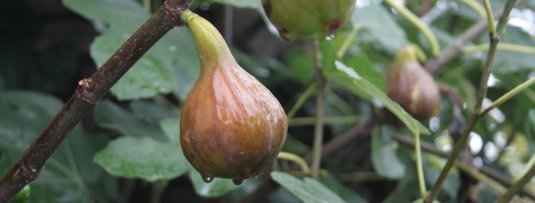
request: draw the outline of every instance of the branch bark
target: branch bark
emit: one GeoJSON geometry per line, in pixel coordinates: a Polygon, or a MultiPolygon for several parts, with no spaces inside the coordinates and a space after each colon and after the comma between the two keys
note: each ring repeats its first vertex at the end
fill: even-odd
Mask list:
{"type": "Polygon", "coordinates": [[[107,61],[103,66],[94,73],[91,77],[80,80],[77,88],[75,92],[40,135],[36,138],[30,146],[2,179],[0,182],[0,203],[5,203],[12,198],[26,185],[35,180],[38,176],[43,166],[47,160],[66,137],[70,131],[82,118],[110,89],[153,45],[179,22],[181,12],[189,7],[192,0],[166,0],[160,9],[139,28],[107,61]]]}

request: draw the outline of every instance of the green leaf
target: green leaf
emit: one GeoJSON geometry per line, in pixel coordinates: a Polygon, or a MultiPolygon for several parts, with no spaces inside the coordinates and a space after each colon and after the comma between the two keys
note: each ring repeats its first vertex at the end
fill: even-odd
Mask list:
{"type": "Polygon", "coordinates": [[[189,164],[182,152],[178,137],[178,119],[166,119],[161,122],[161,126],[170,141],[163,143],[146,136],[141,137],[125,136],[119,138],[109,143],[109,145],[95,156],[94,160],[111,174],[118,176],[133,178],[141,178],[148,181],[168,180],[179,176],[187,172],[190,168],[189,164]]]}
{"type": "MultiPolygon", "coordinates": [[[[191,37],[186,27],[174,29],[168,33],[153,46],[112,88],[112,92],[119,100],[125,100],[152,97],[158,94],[164,94],[169,93],[174,90],[180,97],[184,98],[198,76],[200,66],[198,56],[191,37]],[[179,72],[180,76],[180,82],[176,77],[179,72]]],[[[63,0],[64,5],[74,11],[91,20],[96,21],[97,29],[102,30],[103,25],[107,25],[105,31],[95,40],[91,46],[91,55],[99,67],[115,52],[125,40],[135,32],[150,15],[139,4],[134,1],[128,0],[95,0],[91,1],[83,0],[63,0]]]]}
{"type": "Polygon", "coordinates": [[[320,182],[325,186],[337,194],[344,200],[347,202],[356,203],[367,203],[368,201],[355,192],[345,186],[336,179],[333,175],[326,171],[321,171],[320,176],[320,182]]]}
{"type": "Polygon", "coordinates": [[[395,145],[389,134],[390,133],[386,127],[382,127],[381,130],[375,130],[375,131],[372,137],[372,163],[376,172],[380,175],[387,178],[396,179],[402,178],[405,174],[405,167],[403,163],[399,160],[396,154],[395,145]]]}
{"type": "MultiPolygon", "coordinates": [[[[71,131],[69,136],[65,139],[45,165],[36,181],[31,183],[31,194],[28,202],[36,203],[61,202],[111,202],[117,195],[115,178],[109,176],[97,165],[90,161],[95,152],[104,147],[104,141],[96,137],[86,135],[77,127],[71,131]]],[[[48,95],[24,91],[1,91],[0,96],[0,115],[10,115],[8,116],[0,116],[0,161],[0,174],[4,175],[31,143],[34,138],[42,131],[61,107],[61,101],[48,95]]]]}
{"type": "Polygon", "coordinates": [[[159,120],[154,122],[143,120],[137,117],[132,113],[126,111],[115,104],[107,100],[99,102],[95,109],[95,122],[100,126],[106,128],[112,129],[117,131],[124,135],[139,137],[151,137],[159,141],[165,142],[169,140],[164,134],[159,125],[159,120]]]}
{"type": "MultiPolygon", "coordinates": [[[[535,70],[535,66],[533,62],[534,55],[532,54],[505,51],[497,50],[495,58],[495,62],[493,66],[492,71],[494,74],[503,75],[507,74],[527,72],[535,70]]],[[[500,42],[505,42],[527,46],[534,47],[535,43],[532,36],[522,31],[517,28],[508,28],[500,37],[500,42]]],[[[480,57],[484,62],[485,58],[480,57]]]]}
{"type": "Polygon", "coordinates": [[[247,1],[241,0],[212,0],[215,2],[222,3],[234,6],[240,8],[250,8],[259,10],[262,9],[261,1],[259,0],[245,0],[247,1]]]}
{"type": "Polygon", "coordinates": [[[408,43],[405,33],[392,18],[386,9],[379,4],[372,3],[367,6],[356,9],[351,19],[353,23],[358,26],[362,26],[365,30],[369,32],[370,36],[376,39],[379,43],[383,47],[391,54],[397,53],[401,48],[405,47],[408,43]]]}
{"type": "Polygon", "coordinates": [[[240,187],[236,185],[229,179],[214,178],[212,182],[206,183],[203,181],[201,176],[196,170],[192,169],[189,174],[189,178],[192,183],[197,194],[204,197],[214,198],[222,196],[228,192],[237,188],[240,187]]]}
{"type": "Polygon", "coordinates": [[[401,107],[397,103],[393,101],[383,92],[375,86],[370,82],[364,78],[353,68],[348,67],[341,62],[335,61],[336,69],[329,69],[326,71],[327,77],[343,85],[350,90],[356,94],[375,103],[377,105],[384,106],[396,115],[413,134],[416,133],[430,134],[429,130],[418,121],[411,116],[401,107]]]}
{"type": "Polygon", "coordinates": [[[370,60],[363,56],[352,56],[352,57],[348,59],[345,63],[347,66],[352,68],[361,75],[361,76],[369,81],[375,86],[382,91],[386,93],[386,81],[384,76],[382,72],[381,72],[372,64],[370,60]]]}
{"type": "Polygon", "coordinates": [[[283,187],[299,198],[303,201],[309,203],[335,203],[346,202],[333,192],[316,180],[309,178],[304,178],[304,180],[301,180],[291,175],[281,172],[275,171],[271,173],[271,177],[278,183],[283,187]]]}

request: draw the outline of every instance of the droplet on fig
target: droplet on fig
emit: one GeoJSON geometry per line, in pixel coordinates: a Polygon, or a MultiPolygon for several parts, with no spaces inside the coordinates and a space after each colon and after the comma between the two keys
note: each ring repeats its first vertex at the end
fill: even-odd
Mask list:
{"type": "Polygon", "coordinates": [[[206,183],[209,183],[213,181],[214,177],[206,176],[202,176],[202,180],[206,183]]]}
{"type": "Polygon", "coordinates": [[[245,178],[251,177],[272,164],[282,147],[286,137],[287,127],[287,119],[284,110],[272,93],[255,78],[242,69],[235,60],[221,35],[209,22],[190,11],[183,11],[181,18],[187,24],[192,34],[201,59],[201,72],[199,78],[189,93],[183,105],[180,120],[180,143],[185,156],[194,168],[201,174],[208,174],[212,177],[233,179],[236,184],[242,183],[245,178]]]}
{"type": "Polygon", "coordinates": [[[241,177],[236,177],[232,179],[234,184],[237,185],[239,185],[243,183],[244,179],[241,177]]]}

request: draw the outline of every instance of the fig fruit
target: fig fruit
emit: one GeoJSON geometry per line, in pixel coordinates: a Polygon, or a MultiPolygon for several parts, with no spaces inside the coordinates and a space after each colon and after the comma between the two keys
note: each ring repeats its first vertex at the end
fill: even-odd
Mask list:
{"type": "Polygon", "coordinates": [[[432,76],[418,63],[416,52],[418,48],[413,45],[409,45],[401,50],[396,56],[393,64],[386,72],[387,85],[388,89],[388,96],[402,106],[407,112],[420,121],[426,121],[437,114],[440,108],[440,98],[439,89],[432,76]]]}
{"type": "Polygon", "coordinates": [[[214,26],[203,18],[189,11],[184,11],[181,15],[182,20],[190,29],[200,56],[201,64],[201,70],[199,78],[189,93],[182,108],[180,124],[180,143],[185,156],[206,182],[210,182],[214,177],[227,178],[232,178],[235,184],[240,184],[244,179],[255,176],[275,160],[285,140],[287,131],[287,118],[281,105],[271,92],[256,79],[240,67],[232,55],[223,38],[214,26]]]}
{"type": "Polygon", "coordinates": [[[355,6],[356,0],[262,0],[263,7],[266,14],[277,29],[281,37],[286,40],[297,40],[320,39],[325,37],[341,26],[352,12],[355,6]]]}

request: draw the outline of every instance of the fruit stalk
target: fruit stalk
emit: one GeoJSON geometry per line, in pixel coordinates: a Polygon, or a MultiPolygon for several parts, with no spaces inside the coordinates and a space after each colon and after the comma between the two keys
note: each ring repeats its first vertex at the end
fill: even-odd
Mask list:
{"type": "Polygon", "coordinates": [[[316,119],[314,131],[313,150],[313,154],[312,167],[311,174],[314,179],[319,179],[321,162],[321,157],[323,142],[324,118],[324,106],[325,84],[325,78],[323,74],[321,59],[321,53],[318,46],[319,42],[315,39],[314,43],[315,59],[316,67],[315,69],[317,89],[316,100],[316,119]]]}

